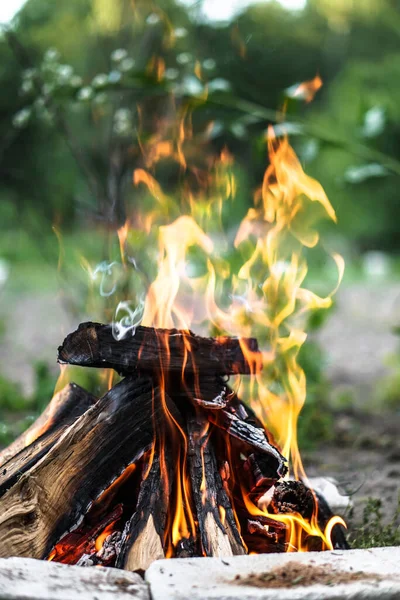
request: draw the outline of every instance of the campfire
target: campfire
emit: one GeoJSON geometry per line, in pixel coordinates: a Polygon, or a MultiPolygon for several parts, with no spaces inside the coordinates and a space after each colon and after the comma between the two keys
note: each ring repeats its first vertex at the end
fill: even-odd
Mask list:
{"type": "MultiPolygon", "coordinates": [[[[214,251],[219,236],[205,233],[205,217],[221,204],[222,193],[233,195],[235,184],[232,174],[225,174],[221,185],[221,172],[232,159],[225,150],[215,165],[219,194],[216,201],[190,199],[192,214],[179,215],[171,224],[162,206],[165,196],[150,171],[160,156],[173,155],[183,166],[182,134],[175,149],[160,139],[146,156],[146,168],[135,170],[134,183],[145,188],[161,205],[151,219],[136,216],[136,221],[148,232],[156,226],[159,240],[158,274],[149,286],[141,315],[131,310],[125,300],[119,304],[111,325],[85,322],[67,336],[57,353],[60,364],[110,370],[109,389],[98,399],[71,382],[54,396],[44,414],[0,456],[0,556],[25,556],[84,566],[103,565],[144,572],[155,559],[200,556],[226,557],[239,554],[319,550],[347,547],[341,518],[333,515],[325,500],[309,487],[297,447],[297,419],[306,396],[305,376],[296,358],[306,335],[300,324],[309,310],[330,306],[332,295],[322,298],[302,286],[308,269],[302,250],[316,246],[319,236],[313,227],[316,207],[332,220],[336,216],[320,184],[306,176],[286,138],[277,141],[270,132],[270,163],[254,203],[235,234],[234,247],[242,250],[240,268],[232,275],[223,260],[215,260],[214,251]],[[189,252],[194,246],[202,251],[204,271],[194,276],[188,272],[189,252]],[[207,322],[214,337],[192,333],[192,324],[207,322]],[[218,287],[230,306],[218,304],[218,287]]],[[[129,228],[132,222],[119,229],[122,268],[140,270],[129,254],[129,228]]],[[[341,272],[341,258],[333,256],[341,272]]]]}

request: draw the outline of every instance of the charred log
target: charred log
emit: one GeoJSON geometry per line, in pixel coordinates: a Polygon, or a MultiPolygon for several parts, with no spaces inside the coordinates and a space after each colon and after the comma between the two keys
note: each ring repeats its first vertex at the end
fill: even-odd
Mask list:
{"type": "Polygon", "coordinates": [[[22,476],[19,480],[0,500],[0,556],[26,556],[43,559],[66,532],[76,527],[95,499],[119,476],[126,466],[138,460],[150,447],[153,441],[153,424],[161,420],[162,410],[158,389],[153,391],[151,381],[146,378],[127,378],[114,387],[71,426],[65,432],[44,458],[22,476]]]}
{"type": "Polygon", "coordinates": [[[164,537],[170,494],[172,471],[171,460],[172,454],[166,447],[163,456],[163,468],[161,468],[159,455],[150,456],[150,464],[146,464],[147,473],[141,484],[136,509],[132,517],[126,524],[122,538],[122,550],[116,565],[127,570],[144,572],[153,561],[160,558],[164,558],[164,537]]]}
{"type": "Polygon", "coordinates": [[[66,564],[82,564],[85,566],[91,566],[94,564],[100,564],[100,561],[96,560],[96,550],[95,545],[97,537],[102,533],[105,528],[117,522],[123,514],[123,508],[120,503],[108,514],[101,519],[93,526],[88,526],[85,522],[74,531],[65,535],[56,546],[50,555],[52,560],[66,564]],[[88,558],[92,558],[92,563],[88,562],[88,558]]]}
{"type": "Polygon", "coordinates": [[[268,455],[271,466],[275,473],[275,480],[277,480],[285,475],[287,471],[286,460],[275,447],[270,444],[264,429],[259,428],[246,421],[241,420],[237,415],[224,409],[217,411],[209,412],[208,416],[210,421],[228,433],[233,437],[243,442],[247,445],[256,449],[268,455]]]}
{"type": "Polygon", "coordinates": [[[176,558],[189,558],[201,555],[200,554],[197,541],[193,536],[186,538],[182,538],[178,543],[175,549],[175,554],[176,558]]]}
{"type": "MultiPolygon", "coordinates": [[[[323,495],[314,491],[314,493],[318,503],[318,516],[317,514],[318,524],[323,532],[328,522],[334,515],[323,495]]],[[[332,528],[331,535],[331,540],[334,549],[345,550],[351,548],[347,541],[344,526],[337,524],[332,528]]]]}
{"type": "Polygon", "coordinates": [[[220,468],[219,473],[219,477],[216,477],[217,491],[217,502],[219,509],[223,516],[223,523],[231,544],[232,550],[234,555],[246,554],[246,549],[236,521],[232,506],[232,504],[228,490],[228,485],[222,476],[220,468]]]}
{"type": "Polygon", "coordinates": [[[178,405],[186,406],[189,399],[195,406],[199,406],[207,410],[219,410],[226,407],[229,403],[231,399],[232,393],[227,387],[226,383],[221,376],[200,373],[198,374],[186,374],[183,379],[181,374],[168,377],[167,382],[168,393],[178,405]]]}
{"type": "Polygon", "coordinates": [[[249,495],[254,503],[257,503],[258,499],[262,497],[276,482],[276,471],[271,464],[269,456],[270,455],[258,453],[252,453],[247,458],[243,465],[244,472],[247,476],[247,486],[249,491],[249,495]]]}
{"type": "Polygon", "coordinates": [[[252,370],[243,353],[242,346],[246,346],[253,357],[259,357],[258,365],[261,369],[261,356],[258,352],[258,344],[254,338],[240,339],[227,337],[213,338],[200,337],[189,331],[160,329],[138,326],[133,335],[128,335],[119,341],[114,338],[112,326],[88,322],[80,325],[76,331],[68,335],[58,350],[58,362],[90,367],[112,368],[122,374],[129,374],[136,370],[155,372],[163,371],[192,373],[197,371],[206,373],[229,374],[249,374],[252,370]]]}
{"type": "Polygon", "coordinates": [[[189,416],[187,421],[189,444],[188,452],[190,473],[203,553],[207,556],[228,556],[246,553],[234,520],[230,518],[226,527],[225,523],[226,511],[231,511],[229,499],[224,491],[215,456],[210,440],[209,422],[203,414],[197,413],[189,416]]]}
{"type": "Polygon", "coordinates": [[[314,511],[315,506],[313,492],[301,482],[297,481],[284,481],[276,484],[269,508],[270,512],[283,514],[298,513],[305,519],[310,519],[314,511]]]}
{"type": "Polygon", "coordinates": [[[96,402],[96,398],[75,384],[69,384],[53,398],[49,406],[35,424],[35,428],[31,428],[14,444],[14,449],[29,440],[29,436],[43,430],[45,430],[37,439],[27,446],[22,448],[18,453],[3,464],[0,470],[0,497],[17,482],[20,477],[40,460],[52,447],[70,425],[91,406],[96,402]]]}
{"type": "Polygon", "coordinates": [[[105,539],[102,547],[95,555],[97,563],[103,566],[114,566],[117,558],[120,552],[122,539],[122,535],[120,531],[115,531],[108,535],[105,539]]]}

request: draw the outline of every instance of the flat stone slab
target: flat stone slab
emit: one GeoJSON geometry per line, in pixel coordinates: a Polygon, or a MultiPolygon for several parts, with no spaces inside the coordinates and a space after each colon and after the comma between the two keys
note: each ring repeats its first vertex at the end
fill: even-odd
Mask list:
{"type": "Polygon", "coordinates": [[[152,600],[341,600],[400,600],[400,547],[366,550],[355,550],[314,553],[295,553],[240,556],[225,558],[204,558],[161,560],[152,564],[146,573],[146,581],[150,584],[152,600]]]}
{"type": "Polygon", "coordinates": [[[141,577],[137,574],[110,568],[94,567],[79,567],[50,562],[24,558],[14,558],[0,559],[0,600],[151,600],[148,587],[141,577]]]}

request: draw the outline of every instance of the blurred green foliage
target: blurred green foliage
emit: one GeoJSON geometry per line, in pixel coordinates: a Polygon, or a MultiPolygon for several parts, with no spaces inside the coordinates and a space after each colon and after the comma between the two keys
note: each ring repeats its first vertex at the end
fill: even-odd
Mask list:
{"type": "Polygon", "coordinates": [[[49,372],[48,366],[43,363],[39,362],[34,365],[35,375],[35,385],[33,395],[26,396],[19,385],[0,375],[0,413],[1,417],[0,432],[0,446],[5,446],[26,429],[42,411],[48,403],[53,394],[55,383],[55,378],[49,372]]]}
{"type": "MultiPolygon", "coordinates": [[[[392,411],[399,412],[400,410],[400,346],[397,350],[389,355],[386,360],[386,365],[390,370],[389,374],[381,381],[380,381],[376,391],[376,405],[392,411]]],[[[393,332],[398,338],[400,343],[400,327],[394,327],[393,332]]]]}
{"type": "Polygon", "coordinates": [[[168,94],[172,91],[178,98],[178,104],[194,107],[194,127],[201,130],[205,122],[215,122],[209,138],[216,150],[228,145],[246,177],[239,191],[242,199],[231,218],[237,220],[245,211],[253,189],[261,180],[266,158],[263,138],[267,125],[275,120],[276,109],[286,101],[289,132],[307,170],[321,180],[331,197],[339,218],[338,228],[329,227],[330,235],[341,235],[348,254],[373,249],[397,252],[400,244],[396,229],[400,209],[397,200],[397,181],[400,174],[400,148],[398,144],[400,54],[398,50],[399,9],[389,0],[341,1],[338,6],[324,0],[310,0],[303,11],[289,12],[275,1],[251,6],[229,23],[213,23],[199,19],[198,8],[168,0],[130,3],[126,0],[74,0],[67,4],[35,0],[29,0],[13,24],[12,32],[0,37],[1,83],[6,92],[0,99],[2,227],[21,227],[39,237],[43,223],[55,223],[66,227],[104,222],[114,227],[124,221],[127,204],[135,206],[136,196],[129,181],[133,168],[141,164],[137,135],[151,133],[154,121],[164,113],[168,94]],[[325,84],[311,107],[292,97],[294,83],[312,78],[319,71],[325,84]],[[161,80],[149,66],[154,57],[162,57],[166,69],[161,80]],[[201,100],[205,84],[209,87],[207,100],[201,100]],[[144,114],[140,123],[138,105],[144,114]]]}
{"type": "MultiPolygon", "coordinates": [[[[8,445],[32,423],[41,413],[45,409],[53,395],[57,378],[51,373],[47,364],[39,361],[34,366],[34,382],[33,391],[30,395],[23,392],[20,385],[13,382],[4,376],[0,374],[0,448],[8,445]]],[[[82,387],[99,398],[106,391],[103,377],[99,370],[76,367],[69,367],[69,379],[82,387]]]]}

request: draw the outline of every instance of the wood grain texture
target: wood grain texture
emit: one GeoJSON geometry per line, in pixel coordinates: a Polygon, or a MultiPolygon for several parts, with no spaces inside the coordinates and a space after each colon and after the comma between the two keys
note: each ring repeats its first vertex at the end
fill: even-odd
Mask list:
{"type": "Polygon", "coordinates": [[[0,557],[15,556],[27,556],[35,558],[45,558],[55,544],[65,533],[78,524],[93,502],[121,473],[127,465],[139,459],[151,446],[153,439],[153,426],[162,417],[162,407],[158,397],[159,391],[153,389],[150,379],[129,377],[123,380],[113,388],[68,428],[46,456],[22,476],[19,480],[0,500],[0,557]]]}
{"type": "Polygon", "coordinates": [[[257,341],[252,338],[241,340],[229,337],[213,338],[200,337],[189,331],[158,329],[140,326],[136,328],[134,335],[129,334],[118,342],[113,336],[112,326],[89,322],[80,324],[77,330],[67,336],[58,351],[58,362],[91,367],[112,368],[123,374],[131,373],[136,370],[158,372],[162,369],[171,372],[184,372],[192,373],[196,371],[207,373],[230,374],[250,374],[250,367],[243,353],[241,344],[245,345],[259,360],[259,368],[261,368],[261,355],[258,351],[257,341]]]}
{"type": "Polygon", "coordinates": [[[36,426],[34,430],[29,429],[21,438],[20,443],[14,446],[14,448],[28,440],[30,436],[43,429],[45,431],[29,445],[20,449],[18,453],[5,462],[0,469],[0,497],[18,481],[22,474],[34,466],[51,448],[72,423],[97,401],[96,398],[75,384],[68,384],[63,390],[54,397],[45,411],[36,422],[36,426]]]}
{"type": "Polygon", "coordinates": [[[164,535],[170,496],[173,473],[171,448],[165,446],[164,451],[163,477],[160,462],[160,455],[154,454],[150,459],[151,463],[146,466],[146,477],[141,482],[136,509],[130,520],[126,524],[122,540],[123,549],[120,554],[116,566],[133,571],[145,571],[154,560],[164,557],[164,535]]]}
{"type": "Polygon", "coordinates": [[[270,460],[271,467],[276,473],[275,479],[277,480],[284,476],[287,472],[287,461],[275,446],[269,443],[266,432],[263,428],[256,427],[249,422],[241,419],[236,414],[225,409],[217,411],[209,411],[208,416],[209,420],[220,428],[227,432],[231,436],[239,440],[248,446],[256,449],[268,455],[270,460]]]}
{"type": "Polygon", "coordinates": [[[199,412],[188,416],[187,420],[188,438],[188,461],[194,501],[196,509],[202,549],[206,556],[229,556],[244,553],[244,547],[241,543],[241,539],[233,519],[227,521],[228,527],[221,521],[220,506],[224,509],[224,519],[226,515],[226,511],[230,509],[228,496],[223,494],[223,485],[218,469],[214,450],[210,442],[209,423],[204,415],[199,412]]]}

